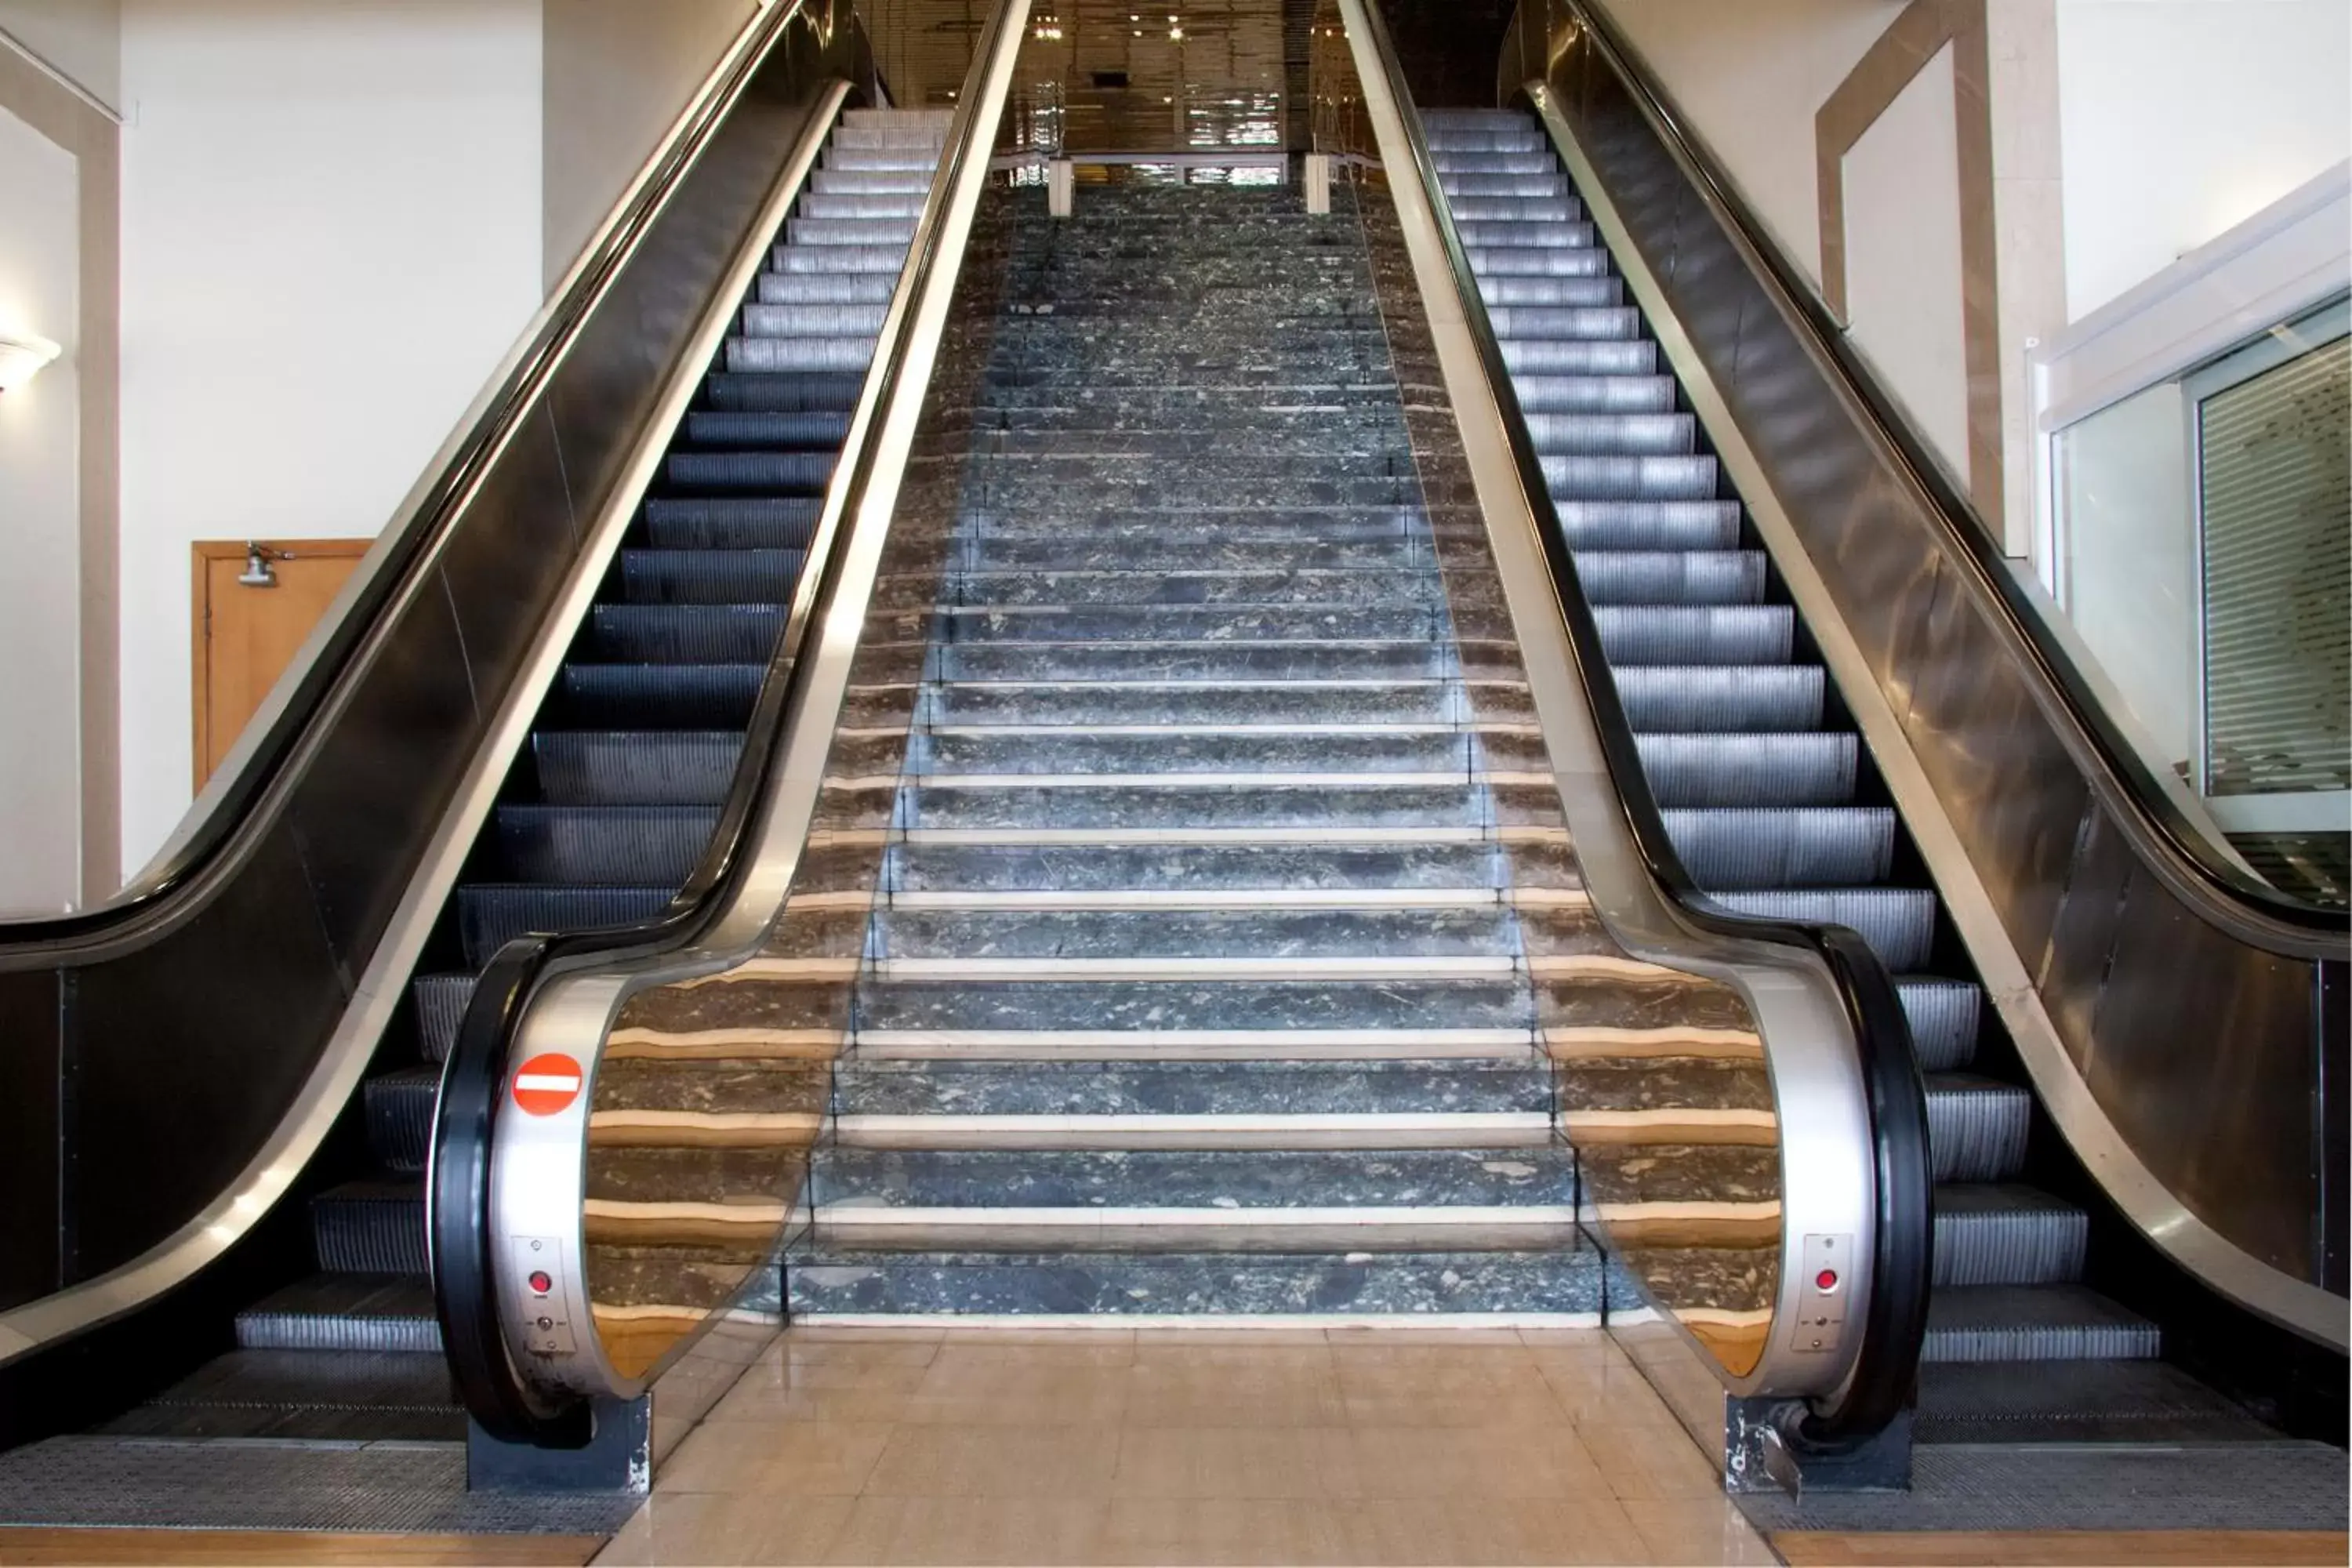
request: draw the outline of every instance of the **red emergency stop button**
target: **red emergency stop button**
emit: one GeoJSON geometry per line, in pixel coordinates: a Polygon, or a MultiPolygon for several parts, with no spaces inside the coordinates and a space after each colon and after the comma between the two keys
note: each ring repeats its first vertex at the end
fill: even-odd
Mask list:
{"type": "Polygon", "coordinates": [[[527,1282],[530,1289],[536,1294],[546,1295],[551,1290],[552,1282],[551,1276],[544,1271],[532,1271],[527,1278],[527,1282]]]}
{"type": "Polygon", "coordinates": [[[1839,1276],[1834,1269],[1823,1268],[1817,1274],[1815,1281],[1817,1289],[1825,1292],[1833,1290],[1839,1283],[1839,1276]]]}

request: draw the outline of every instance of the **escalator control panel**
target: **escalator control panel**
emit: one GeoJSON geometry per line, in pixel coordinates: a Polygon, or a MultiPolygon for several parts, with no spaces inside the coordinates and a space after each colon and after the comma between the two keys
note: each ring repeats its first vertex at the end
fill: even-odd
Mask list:
{"type": "Polygon", "coordinates": [[[513,1237],[509,1244],[514,1266],[509,1276],[516,1283],[515,1320],[521,1324],[524,1347],[534,1354],[569,1354],[575,1351],[574,1310],[562,1262],[562,1243],[559,1237],[513,1237]]]}
{"type": "Polygon", "coordinates": [[[1831,1353],[1841,1348],[1846,1322],[1847,1280],[1853,1266],[1853,1239],[1850,1235],[1813,1233],[1803,1237],[1800,1261],[1801,1284],[1790,1343],[1793,1351],[1808,1353],[1831,1353]]]}

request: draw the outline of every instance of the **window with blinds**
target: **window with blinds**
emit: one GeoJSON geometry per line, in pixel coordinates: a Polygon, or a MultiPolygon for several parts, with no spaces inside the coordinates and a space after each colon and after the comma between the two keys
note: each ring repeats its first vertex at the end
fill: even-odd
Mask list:
{"type": "Polygon", "coordinates": [[[2206,794],[2221,797],[2352,788],[2352,339],[2340,338],[2206,397],[2198,404],[2205,698],[2206,794]]]}

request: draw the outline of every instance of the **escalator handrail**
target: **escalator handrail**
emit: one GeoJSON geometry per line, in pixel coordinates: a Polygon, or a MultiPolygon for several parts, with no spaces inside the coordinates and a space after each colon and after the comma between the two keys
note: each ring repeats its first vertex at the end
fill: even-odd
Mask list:
{"type": "Polygon", "coordinates": [[[1911,1402],[1925,1332],[1932,1260],[1932,1184],[1925,1096],[1906,1016],[1886,966],[1854,931],[1835,924],[1774,920],[1737,912],[1706,895],[1692,878],[1666,830],[1562,528],[1463,240],[1445,197],[1417,110],[1377,4],[1361,7],[1412,151],[1413,171],[1438,226],[1463,313],[1506,430],[1521,489],[1537,524],[1576,667],[1633,843],[1663,896],[1685,923],[1705,935],[1801,950],[1825,965],[1851,1030],[1868,1100],[1874,1173],[1872,1284],[1852,1373],[1825,1404],[1818,1401],[1791,1436],[1825,1449],[1860,1442],[1883,1430],[1911,1402]]]}
{"type": "Polygon", "coordinates": [[[286,795],[348,684],[357,679],[385,614],[406,598],[414,577],[429,568],[466,518],[466,502],[545,390],[667,202],[699,163],[703,153],[807,0],[765,8],[729,46],[729,53],[637,177],[628,196],[573,264],[557,298],[545,306],[369,554],[344,605],[282,696],[266,706],[264,727],[238,746],[243,762],[196,803],[183,831],[131,882],[103,901],[67,915],[0,920],[0,955],[67,959],[82,950],[133,940],[168,920],[248,849],[263,815],[286,795]]]}
{"type": "MultiPolygon", "coordinates": [[[[804,657],[812,632],[842,612],[834,594],[856,516],[877,471],[882,416],[902,394],[916,312],[911,307],[887,317],[861,402],[876,411],[873,419],[853,427],[746,731],[747,738],[710,842],[694,870],[666,909],[639,922],[520,936],[501,946],[478,982],[445,1068],[427,1187],[436,1310],[460,1402],[488,1433],[507,1441],[570,1448],[588,1440],[588,1404],[546,1397],[523,1380],[506,1347],[495,1283],[489,1193],[495,1118],[513,1047],[541,986],[562,974],[679,952],[695,946],[725,918],[754,865],[751,832],[803,716],[812,662],[804,657]]],[[[1006,34],[1006,7],[997,4],[984,25],[909,251],[898,298],[919,302],[940,264],[945,208],[973,160],[991,157],[996,125],[979,123],[984,95],[974,84],[1009,68],[1021,39],[1006,34]]]]}
{"type": "Polygon", "coordinates": [[[2303,900],[2255,877],[2223,855],[2181,809],[2045,622],[1982,520],[1819,293],[1723,170],[1721,161],[1688,124],[1647,64],[1588,0],[1553,0],[1575,19],[1788,314],[1888,451],[1898,475],[1919,495],[1954,559],[1962,563],[1976,603],[1993,608],[2012,647],[2021,650],[2050,701],[2082,744],[2072,749],[2092,760],[2120,826],[2194,910],[2251,945],[2303,958],[2342,958],[2352,930],[2352,910],[2303,900]]]}

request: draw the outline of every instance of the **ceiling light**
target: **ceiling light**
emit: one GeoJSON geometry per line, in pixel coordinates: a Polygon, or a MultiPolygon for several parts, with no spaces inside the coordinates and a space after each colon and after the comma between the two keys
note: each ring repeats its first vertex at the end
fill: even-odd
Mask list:
{"type": "Polygon", "coordinates": [[[26,383],[43,368],[57,359],[62,352],[59,344],[28,333],[11,337],[0,335],[0,394],[15,390],[26,383]]]}

